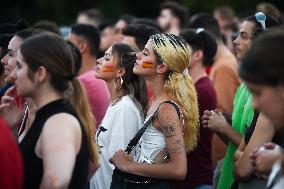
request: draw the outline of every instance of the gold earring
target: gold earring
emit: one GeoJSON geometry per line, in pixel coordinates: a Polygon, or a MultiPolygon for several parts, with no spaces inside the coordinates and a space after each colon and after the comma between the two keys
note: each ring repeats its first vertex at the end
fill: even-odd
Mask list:
{"type": "Polygon", "coordinates": [[[114,84],[114,88],[117,89],[116,82],[115,80],[114,84]]]}
{"type": "Polygon", "coordinates": [[[114,82],[114,86],[116,90],[117,90],[121,89],[123,84],[123,80],[122,77],[118,77],[120,80],[120,88],[118,88],[116,84],[117,80],[114,82]]]}
{"type": "Polygon", "coordinates": [[[123,82],[123,81],[122,77],[118,77],[120,78],[120,83],[122,88],[123,82]]]}

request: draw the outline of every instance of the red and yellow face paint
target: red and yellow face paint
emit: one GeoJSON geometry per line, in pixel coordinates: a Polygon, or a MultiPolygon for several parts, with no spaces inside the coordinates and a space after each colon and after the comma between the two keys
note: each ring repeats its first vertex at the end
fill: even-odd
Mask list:
{"type": "Polygon", "coordinates": [[[107,65],[103,66],[103,67],[102,71],[105,72],[114,72],[115,70],[113,65],[107,65]]]}
{"type": "Polygon", "coordinates": [[[153,64],[154,63],[145,61],[142,63],[142,67],[145,68],[153,68],[153,64]]]}

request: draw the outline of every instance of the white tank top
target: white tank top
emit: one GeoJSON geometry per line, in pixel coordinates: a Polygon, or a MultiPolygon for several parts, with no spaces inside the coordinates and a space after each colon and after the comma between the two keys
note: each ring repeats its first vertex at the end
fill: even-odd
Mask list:
{"type": "MultiPolygon", "coordinates": [[[[148,127],[142,136],[140,140],[140,142],[137,148],[136,149],[136,155],[135,159],[140,163],[154,163],[154,160],[157,154],[162,150],[166,148],[166,144],[165,140],[164,135],[153,126],[151,122],[148,127]]],[[[182,112],[180,108],[175,102],[171,101],[179,107],[179,111],[181,112],[182,119],[183,117],[182,112]]],[[[148,119],[148,118],[152,116],[152,115],[145,119],[145,123],[148,119]]]]}

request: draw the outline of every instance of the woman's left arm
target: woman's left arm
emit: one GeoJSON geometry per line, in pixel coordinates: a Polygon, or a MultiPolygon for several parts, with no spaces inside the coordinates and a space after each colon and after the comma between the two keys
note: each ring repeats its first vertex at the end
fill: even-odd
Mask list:
{"type": "Polygon", "coordinates": [[[41,154],[43,162],[43,177],[40,188],[43,189],[63,189],[68,188],[71,178],[76,159],[76,155],[79,151],[80,148],[82,135],[78,120],[70,114],[62,113],[54,115],[50,118],[46,122],[39,141],[39,154],[41,154]]]}
{"type": "Polygon", "coordinates": [[[187,164],[185,147],[184,142],[181,122],[174,107],[170,104],[166,103],[161,105],[159,109],[157,118],[157,122],[154,121],[154,125],[156,123],[159,125],[158,128],[163,134],[165,138],[166,143],[166,147],[170,158],[169,162],[162,164],[145,164],[139,163],[132,161],[131,157],[121,150],[117,151],[110,161],[119,169],[122,171],[131,173],[133,174],[155,178],[165,179],[182,180],[185,178],[187,170],[187,164]]]}

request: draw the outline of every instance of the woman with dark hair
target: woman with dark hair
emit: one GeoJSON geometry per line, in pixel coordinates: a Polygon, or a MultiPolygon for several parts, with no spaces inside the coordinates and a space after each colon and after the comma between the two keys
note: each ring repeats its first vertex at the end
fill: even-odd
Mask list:
{"type": "Polygon", "coordinates": [[[41,34],[34,37],[29,38],[20,46],[17,58],[17,63],[16,70],[12,76],[15,80],[15,87],[18,95],[22,97],[30,97],[34,102],[37,108],[36,115],[31,127],[19,145],[23,155],[25,170],[24,188],[28,189],[33,188],[87,188],[89,165],[89,159],[94,166],[98,167],[98,158],[97,149],[93,139],[94,120],[87,102],[85,94],[79,82],[75,77],[74,66],[74,62],[71,50],[66,42],[60,37],[54,34],[41,34]]]}
{"type": "MultiPolygon", "coordinates": [[[[186,152],[194,149],[197,144],[199,126],[198,122],[199,118],[196,92],[192,80],[187,71],[192,54],[190,49],[186,42],[180,37],[174,35],[162,34],[155,34],[150,37],[143,51],[137,54],[137,58],[133,72],[144,77],[149,85],[153,90],[153,99],[147,112],[147,116],[143,128],[139,133],[143,133],[140,144],[136,148],[139,152],[137,153],[134,161],[132,156],[121,150],[117,151],[110,160],[116,168],[122,172],[131,174],[132,176],[123,179],[120,174],[114,174],[111,189],[119,188],[123,185],[127,188],[170,188],[171,184],[168,180],[181,180],[185,178],[187,170],[186,152]],[[146,176],[147,180],[141,180],[140,176],[146,176]],[[141,181],[137,181],[136,177],[141,181]]],[[[125,150],[129,153],[129,149],[125,150]]]]}
{"type": "MultiPolygon", "coordinates": [[[[284,44],[284,36],[283,29],[276,29],[261,36],[253,43],[250,49],[240,65],[239,72],[240,76],[246,83],[252,94],[254,107],[259,110],[271,120],[280,134],[282,139],[279,144],[283,147],[284,121],[284,56],[283,52],[284,44]]],[[[283,159],[283,150],[279,150],[279,146],[271,144],[266,144],[262,147],[257,149],[254,153],[253,158],[256,171],[260,173],[269,173],[271,169],[271,165],[275,162],[275,159],[283,159]]],[[[273,187],[270,185],[277,183],[277,178],[274,182],[268,181],[268,188],[284,188],[283,165],[282,163],[282,176],[277,185],[273,187]]],[[[277,175],[273,170],[273,176],[277,175]]],[[[281,175],[280,171],[278,175],[281,175]]]]}
{"type": "Polygon", "coordinates": [[[142,78],[132,73],[136,58],[136,51],[128,45],[119,43],[110,46],[103,57],[97,60],[96,72],[95,74],[97,78],[105,80],[107,84],[111,97],[109,106],[96,134],[97,142],[100,148],[100,158],[101,166],[94,175],[91,181],[90,186],[91,189],[101,189],[110,188],[112,174],[113,172],[114,166],[109,163],[109,160],[119,148],[125,149],[127,145],[137,132],[142,124],[145,110],[147,103],[147,93],[146,84],[143,78],[142,78]]]}

